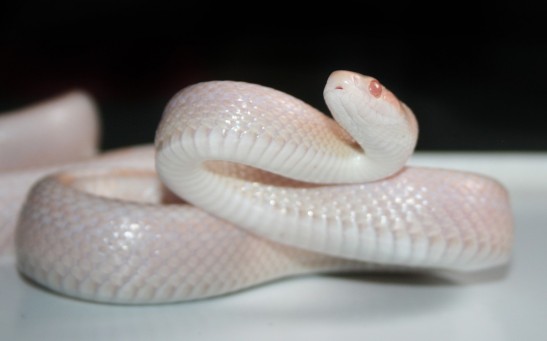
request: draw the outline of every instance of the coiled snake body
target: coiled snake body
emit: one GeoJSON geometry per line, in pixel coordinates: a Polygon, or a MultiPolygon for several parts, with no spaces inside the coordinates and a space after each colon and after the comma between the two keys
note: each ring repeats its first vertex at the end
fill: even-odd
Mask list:
{"type": "Polygon", "coordinates": [[[133,169],[121,166],[115,168],[87,166],[63,171],[45,178],[35,185],[21,213],[16,233],[17,263],[22,274],[53,290],[88,300],[122,303],[150,303],[188,300],[228,293],[279,277],[319,271],[357,270],[385,266],[426,269],[476,270],[505,263],[509,257],[512,240],[512,218],[507,192],[497,181],[478,175],[447,170],[404,167],[416,144],[417,125],[411,110],[375,79],[346,71],[338,71],[331,75],[325,88],[325,100],[338,124],[296,98],[266,87],[240,82],[211,82],[196,84],[181,91],[169,102],[156,134],[156,170],[161,183],[150,168],[133,169]]]}

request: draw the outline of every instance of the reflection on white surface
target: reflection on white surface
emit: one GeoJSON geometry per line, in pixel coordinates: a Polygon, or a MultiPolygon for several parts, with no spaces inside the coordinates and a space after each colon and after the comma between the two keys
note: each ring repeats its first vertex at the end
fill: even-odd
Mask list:
{"type": "Polygon", "coordinates": [[[547,155],[465,154],[418,155],[414,160],[415,164],[474,170],[494,176],[503,182],[510,191],[516,219],[516,242],[514,259],[509,269],[496,269],[476,276],[446,273],[436,276],[363,274],[350,276],[346,275],[310,276],[280,281],[228,296],[188,303],[154,306],[117,306],[88,303],[59,296],[26,282],[16,272],[12,258],[0,263],[0,340],[220,340],[285,340],[302,339],[327,340],[347,339],[390,340],[528,340],[547,339],[545,324],[547,313],[547,272],[545,266],[547,251],[544,244],[547,239],[547,155]]]}

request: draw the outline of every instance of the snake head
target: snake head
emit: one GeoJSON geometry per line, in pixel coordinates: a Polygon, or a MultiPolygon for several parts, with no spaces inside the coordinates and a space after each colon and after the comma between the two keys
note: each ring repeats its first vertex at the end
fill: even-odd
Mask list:
{"type": "Polygon", "coordinates": [[[412,111],[389,90],[376,79],[372,77],[349,71],[334,71],[330,76],[325,87],[324,92],[325,101],[335,119],[343,126],[348,117],[356,124],[364,123],[367,124],[391,124],[407,126],[409,130],[415,130],[417,135],[417,123],[412,111]]]}
{"type": "Polygon", "coordinates": [[[365,106],[377,107],[381,112],[396,112],[404,110],[403,105],[395,95],[385,87],[375,78],[357,73],[348,71],[335,71],[330,76],[325,87],[324,93],[326,101],[330,101],[326,97],[340,97],[341,101],[346,102],[350,101],[365,106]]]}
{"type": "Polygon", "coordinates": [[[330,75],[324,90],[324,95],[327,106],[335,119],[354,139],[362,148],[368,157],[378,160],[378,164],[390,164],[384,168],[389,170],[386,174],[393,173],[401,168],[412,153],[416,144],[418,132],[416,120],[411,110],[405,105],[390,91],[375,78],[348,71],[335,71],[330,75]]]}

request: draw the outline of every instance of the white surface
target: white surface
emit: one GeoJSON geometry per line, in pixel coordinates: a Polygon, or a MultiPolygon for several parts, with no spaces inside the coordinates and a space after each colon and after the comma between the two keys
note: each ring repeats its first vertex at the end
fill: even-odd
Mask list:
{"type": "Polygon", "coordinates": [[[514,259],[510,267],[473,275],[443,274],[433,277],[408,275],[308,276],[279,281],[229,296],[194,302],[159,306],[110,306],[78,301],[56,295],[23,280],[15,270],[13,259],[4,260],[0,265],[0,340],[282,340],[520,340],[547,340],[547,165],[547,154],[420,154],[413,158],[413,164],[472,170],[493,176],[505,184],[511,193],[516,223],[516,239],[514,259]]]}

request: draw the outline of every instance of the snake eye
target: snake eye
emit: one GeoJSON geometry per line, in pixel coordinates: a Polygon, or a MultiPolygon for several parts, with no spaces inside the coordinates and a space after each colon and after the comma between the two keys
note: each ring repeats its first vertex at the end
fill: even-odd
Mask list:
{"type": "Polygon", "coordinates": [[[378,80],[374,79],[370,81],[369,86],[369,91],[374,97],[378,98],[381,96],[382,90],[382,86],[378,80]]]}

